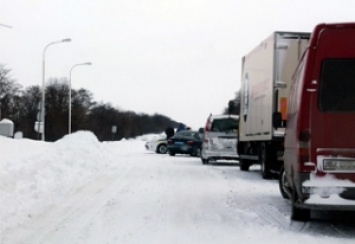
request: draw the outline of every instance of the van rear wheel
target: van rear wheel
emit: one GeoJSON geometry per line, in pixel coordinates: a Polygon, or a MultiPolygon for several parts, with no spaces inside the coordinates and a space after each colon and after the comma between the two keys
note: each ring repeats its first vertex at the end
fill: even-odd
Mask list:
{"type": "Polygon", "coordinates": [[[280,192],[284,199],[289,199],[289,196],[287,192],[291,191],[290,190],[290,188],[286,178],[286,174],[284,168],[284,166],[282,166],[280,170],[279,177],[279,186],[280,192]]]}

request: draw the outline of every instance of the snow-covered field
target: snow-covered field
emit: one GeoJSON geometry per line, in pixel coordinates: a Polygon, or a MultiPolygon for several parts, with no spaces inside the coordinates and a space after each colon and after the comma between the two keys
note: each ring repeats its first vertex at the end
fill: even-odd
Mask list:
{"type": "Polygon", "coordinates": [[[53,143],[23,139],[17,140],[0,136],[0,244],[80,243],[91,244],[118,243],[182,243],[186,244],[207,243],[309,243],[335,244],[355,243],[355,226],[354,215],[347,215],[349,219],[335,215],[325,218],[315,216],[312,221],[304,223],[290,221],[290,203],[281,197],[276,180],[262,180],[257,168],[252,168],[251,172],[242,172],[236,164],[202,165],[200,159],[183,155],[172,156],[156,154],[145,149],[144,145],[151,135],[118,142],[99,142],[92,133],[80,131],[53,143]]]}

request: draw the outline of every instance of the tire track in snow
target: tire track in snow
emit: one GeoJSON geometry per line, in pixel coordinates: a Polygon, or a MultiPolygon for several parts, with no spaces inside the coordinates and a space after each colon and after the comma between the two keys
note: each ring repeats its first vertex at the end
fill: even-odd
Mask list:
{"type": "Polygon", "coordinates": [[[290,220],[290,216],[284,214],[280,211],[275,206],[267,205],[260,205],[254,209],[255,213],[259,216],[260,220],[260,222],[264,224],[268,224],[278,228],[299,232],[306,232],[308,228],[309,230],[310,224],[311,223],[307,222],[297,221],[292,221],[290,220]]]}
{"type": "Polygon", "coordinates": [[[225,176],[229,183],[230,188],[232,191],[227,201],[228,205],[235,209],[243,209],[247,213],[258,223],[263,226],[273,226],[278,228],[295,232],[324,235],[332,237],[355,238],[355,232],[354,231],[355,223],[347,223],[341,219],[335,223],[332,217],[328,221],[324,221],[324,217],[314,218],[314,213],[312,213],[312,220],[305,222],[291,220],[291,202],[280,197],[268,194],[262,191],[258,194],[254,194],[254,189],[253,188],[246,190],[238,188],[240,180],[250,180],[251,185],[270,184],[274,184],[276,189],[278,189],[278,185],[277,181],[266,181],[262,179],[257,175],[252,174],[252,172],[243,172],[238,169],[233,173],[229,170],[220,167],[215,169],[225,176]],[[243,201],[238,200],[242,197],[243,201]]]}
{"type": "MultiPolygon", "coordinates": [[[[18,239],[12,240],[13,243],[23,244],[32,243],[40,244],[41,243],[61,243],[66,240],[69,240],[65,243],[72,243],[76,238],[81,227],[86,225],[101,207],[96,204],[103,206],[109,201],[112,196],[109,194],[105,194],[108,192],[119,175],[124,176],[130,174],[134,167],[128,168],[128,170],[113,174],[102,174],[93,178],[85,185],[80,187],[67,198],[58,203],[33,221],[30,222],[23,226],[18,230],[16,230],[18,239]],[[31,228],[26,228],[27,224],[31,228]]],[[[127,185],[128,183],[121,186],[119,190],[122,191],[127,185]]]]}

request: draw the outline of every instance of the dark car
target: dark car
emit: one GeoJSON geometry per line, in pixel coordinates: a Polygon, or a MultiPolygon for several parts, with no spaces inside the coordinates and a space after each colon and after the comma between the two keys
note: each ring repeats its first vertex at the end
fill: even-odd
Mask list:
{"type": "Polygon", "coordinates": [[[176,155],[174,154],[190,154],[188,155],[199,157],[201,153],[201,148],[202,142],[199,131],[188,130],[184,130],[177,133],[167,141],[168,145],[167,146],[169,155],[174,156],[176,155]]]}

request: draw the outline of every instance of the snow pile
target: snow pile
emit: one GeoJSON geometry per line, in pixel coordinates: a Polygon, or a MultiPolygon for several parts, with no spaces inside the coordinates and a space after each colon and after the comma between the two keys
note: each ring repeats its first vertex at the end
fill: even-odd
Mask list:
{"type": "Polygon", "coordinates": [[[95,172],[112,167],[112,159],[110,157],[110,151],[101,143],[97,139],[91,132],[77,132],[77,133],[67,136],[56,142],[50,143],[25,139],[21,140],[14,140],[10,138],[0,136],[1,153],[0,156],[0,197],[1,201],[0,208],[0,215],[1,221],[0,229],[3,229],[3,224],[7,223],[8,227],[19,224],[28,218],[32,218],[45,209],[56,203],[59,198],[64,197],[76,188],[75,186],[79,186],[85,183],[95,172]]]}

